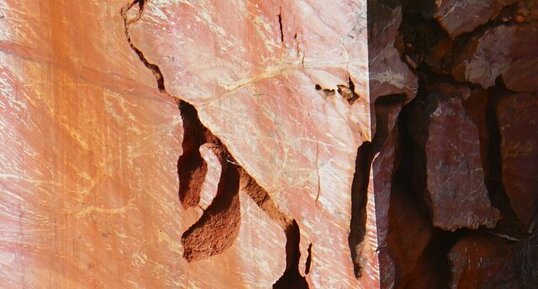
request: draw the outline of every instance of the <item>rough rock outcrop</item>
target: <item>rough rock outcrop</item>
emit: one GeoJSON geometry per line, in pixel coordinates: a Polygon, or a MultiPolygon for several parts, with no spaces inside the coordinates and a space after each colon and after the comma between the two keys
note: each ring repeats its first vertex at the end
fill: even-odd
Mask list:
{"type": "Polygon", "coordinates": [[[499,100],[497,107],[497,116],[501,140],[500,146],[502,165],[502,178],[505,189],[511,205],[519,218],[525,226],[532,226],[531,222],[536,222],[538,218],[538,123],[536,119],[538,115],[538,94],[509,94],[499,100]]]}
{"type": "Polygon", "coordinates": [[[402,59],[400,54],[394,45],[402,19],[402,6],[388,1],[369,1],[368,20],[369,60],[369,74],[370,94],[371,102],[375,103],[376,99],[383,96],[401,94],[406,96],[406,102],[410,101],[415,95],[417,91],[417,77],[402,59]]]}
{"type": "Polygon", "coordinates": [[[433,224],[437,227],[452,231],[462,228],[476,229],[480,226],[494,227],[499,217],[499,212],[491,206],[485,184],[480,151],[479,135],[477,126],[467,114],[463,105],[464,99],[469,97],[470,89],[463,87],[442,83],[434,86],[424,99],[415,106],[409,127],[413,139],[419,151],[416,160],[422,164],[423,171],[416,170],[416,176],[419,187],[424,187],[424,198],[432,217],[433,224]]]}
{"type": "Polygon", "coordinates": [[[480,234],[465,236],[457,242],[451,249],[448,255],[451,265],[452,274],[451,289],[467,289],[482,288],[481,286],[499,273],[502,269],[510,252],[511,246],[511,242],[495,236],[480,234]]]}
{"type": "Polygon", "coordinates": [[[341,288],[452,289],[538,288],[538,213],[537,87],[538,5],[534,0],[435,1],[385,0],[182,1],[164,0],[70,1],[1,0],[0,6],[0,223],[0,288],[341,288]]]}
{"type": "Polygon", "coordinates": [[[466,81],[480,85],[484,88],[488,88],[493,86],[497,78],[501,76],[507,88],[519,92],[529,92],[538,90],[538,84],[536,81],[536,75],[538,75],[538,60],[536,57],[536,50],[538,47],[538,40],[536,36],[538,32],[538,23],[534,22],[517,25],[500,25],[487,30],[485,33],[476,35],[467,43],[461,55],[457,57],[457,60],[452,70],[453,77],[460,81],[466,81]]]}
{"type": "Polygon", "coordinates": [[[496,0],[474,1],[448,0],[442,1],[435,1],[434,15],[441,25],[447,32],[453,38],[463,33],[473,31],[479,26],[485,24],[490,20],[499,14],[504,7],[518,1],[516,0],[496,0]]]}

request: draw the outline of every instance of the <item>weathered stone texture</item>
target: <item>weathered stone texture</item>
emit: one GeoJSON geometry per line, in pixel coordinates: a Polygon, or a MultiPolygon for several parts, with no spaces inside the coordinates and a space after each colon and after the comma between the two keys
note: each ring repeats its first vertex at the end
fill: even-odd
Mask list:
{"type": "Polygon", "coordinates": [[[484,176],[480,152],[480,146],[477,126],[466,113],[463,104],[463,99],[469,97],[470,93],[469,88],[444,84],[439,84],[418,104],[413,112],[413,120],[409,125],[414,140],[419,148],[423,165],[424,174],[418,181],[424,183],[424,197],[432,216],[433,225],[440,228],[453,231],[460,228],[467,228],[476,229],[480,226],[494,227],[499,217],[499,212],[491,206],[484,182],[484,176]]]}

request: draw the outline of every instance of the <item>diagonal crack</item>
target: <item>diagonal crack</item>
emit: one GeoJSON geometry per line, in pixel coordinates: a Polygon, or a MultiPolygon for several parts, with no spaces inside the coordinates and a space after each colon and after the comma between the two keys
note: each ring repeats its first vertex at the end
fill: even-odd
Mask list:
{"type": "Polygon", "coordinates": [[[128,43],[130,47],[136,54],[140,60],[153,74],[156,80],[159,91],[164,94],[168,96],[173,98],[177,103],[181,100],[177,97],[171,96],[167,91],[165,87],[165,83],[164,78],[159,66],[149,61],[138,47],[134,45],[130,33],[129,27],[140,19],[144,11],[145,4],[145,0],[134,0],[132,3],[127,5],[121,9],[121,13],[123,20],[124,32],[128,43]],[[132,9],[136,9],[134,17],[131,15],[129,15],[132,9]],[[137,3],[139,7],[134,8],[137,3]]]}

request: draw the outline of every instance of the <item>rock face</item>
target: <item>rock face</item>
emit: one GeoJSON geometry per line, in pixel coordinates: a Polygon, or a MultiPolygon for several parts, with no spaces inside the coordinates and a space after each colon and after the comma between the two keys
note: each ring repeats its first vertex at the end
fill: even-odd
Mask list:
{"type": "Polygon", "coordinates": [[[518,0],[496,0],[474,1],[449,0],[447,1],[435,1],[435,10],[434,15],[441,25],[448,33],[453,38],[463,33],[473,31],[479,26],[485,24],[491,19],[499,14],[502,8],[517,1],[518,0]]]}
{"type": "MultiPolygon", "coordinates": [[[[188,262],[183,256],[185,249],[180,237],[201,217],[203,211],[198,208],[184,209],[178,197],[177,161],[183,150],[183,122],[175,102],[159,92],[155,85],[155,78],[134,53],[127,42],[120,10],[127,1],[96,2],[92,1],[1,1],[0,6],[0,149],[0,269],[0,288],[224,288],[270,288],[286,270],[286,233],[243,190],[233,202],[240,203],[241,216],[233,241],[221,254],[195,262],[188,262]]],[[[200,193],[201,207],[205,209],[213,202],[220,174],[219,163],[209,149],[203,149],[202,156],[209,160],[206,178],[200,193]]]]}
{"type": "Polygon", "coordinates": [[[535,191],[538,186],[538,124],[535,119],[538,114],[538,94],[511,94],[501,98],[497,106],[497,116],[499,125],[501,141],[502,175],[504,186],[512,207],[521,221],[528,227],[538,216],[538,193],[535,191]],[[513,116],[517,113],[517,117],[513,116]]]}
{"type": "Polygon", "coordinates": [[[502,76],[507,88],[519,92],[530,92],[538,90],[538,85],[535,80],[538,73],[538,61],[535,56],[538,45],[538,39],[535,37],[538,32],[538,23],[534,22],[533,23],[517,25],[500,25],[488,30],[482,35],[477,35],[470,40],[458,60],[452,71],[452,73],[456,79],[478,84],[485,88],[493,87],[498,76],[502,76]]]}
{"type": "Polygon", "coordinates": [[[536,117],[538,113],[537,32],[538,6],[532,0],[436,1],[380,0],[186,1],[158,0],[74,1],[4,0],[0,5],[0,223],[0,288],[324,288],[388,288],[409,289],[434,288],[537,288],[538,159],[536,117]]]}
{"type": "Polygon", "coordinates": [[[2,191],[2,205],[11,208],[2,218],[7,230],[2,232],[2,254],[8,276],[0,279],[1,288],[36,287],[45,282],[51,288],[127,288],[135,286],[146,288],[295,288],[343,288],[376,286],[377,278],[375,253],[363,279],[355,278],[348,241],[351,215],[351,185],[358,145],[371,139],[365,2],[293,1],[269,3],[146,1],[117,1],[101,5],[53,1],[34,6],[31,2],[8,1],[2,3],[2,107],[2,191]],[[23,28],[16,23],[30,23],[23,28]]]}
{"type": "MultiPolygon", "coordinates": [[[[367,54],[366,35],[366,9],[364,1],[351,1],[346,5],[329,1],[297,1],[237,4],[235,0],[216,3],[163,1],[158,3],[140,3],[125,8],[124,13],[129,38],[134,50],[140,51],[152,70],[162,79],[161,90],[191,104],[197,112],[202,124],[221,141],[234,159],[268,193],[285,215],[296,220],[300,233],[300,272],[312,288],[356,287],[362,282],[375,282],[378,273],[367,274],[360,281],[354,277],[347,239],[349,234],[352,177],[355,170],[356,149],[362,142],[370,139],[370,109],[367,85],[367,54]],[[310,258],[307,275],[305,264],[309,254],[310,258]],[[331,10],[323,9],[328,5],[334,6],[331,10]]],[[[230,237],[229,233],[212,236],[206,231],[203,238],[216,239],[230,237]]],[[[214,241],[205,244],[211,248],[220,247],[220,242],[214,241]]],[[[229,178],[224,176],[221,180],[229,182],[229,178]]],[[[219,227],[216,222],[208,228],[219,227]]],[[[203,255],[208,257],[218,251],[203,255]]]]}
{"type": "Polygon", "coordinates": [[[485,235],[471,235],[461,239],[453,246],[448,254],[448,257],[452,267],[453,280],[451,282],[451,289],[463,289],[480,288],[483,284],[496,276],[502,269],[509,253],[511,247],[509,242],[503,239],[485,235]]]}
{"type": "Polygon", "coordinates": [[[369,67],[370,89],[370,97],[374,103],[381,96],[400,94],[406,95],[407,102],[415,96],[417,88],[417,78],[415,74],[411,72],[407,64],[401,60],[401,57],[394,45],[402,19],[402,7],[398,5],[386,3],[383,1],[369,1],[368,19],[369,27],[368,33],[369,47],[369,67]]]}
{"type": "Polygon", "coordinates": [[[494,227],[499,217],[499,212],[491,206],[485,184],[480,152],[480,146],[477,126],[466,113],[462,101],[471,94],[468,88],[448,85],[442,83],[435,86],[422,103],[418,104],[413,112],[413,120],[410,124],[411,134],[420,151],[418,161],[424,164],[425,172],[416,172],[423,175],[417,176],[418,182],[424,182],[424,198],[432,216],[433,223],[436,227],[452,231],[461,228],[477,229],[479,226],[494,227]]]}

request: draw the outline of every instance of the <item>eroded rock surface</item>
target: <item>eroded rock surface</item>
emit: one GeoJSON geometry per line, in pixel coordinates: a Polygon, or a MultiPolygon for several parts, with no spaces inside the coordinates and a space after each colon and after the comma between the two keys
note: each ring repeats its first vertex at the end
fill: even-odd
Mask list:
{"type": "MultiPolygon", "coordinates": [[[[148,67],[157,73],[157,82],[169,94],[191,104],[197,110],[201,123],[223,143],[235,161],[264,188],[284,214],[296,220],[300,233],[300,260],[295,264],[312,288],[360,286],[361,283],[375,284],[378,273],[373,269],[361,279],[355,279],[347,241],[351,217],[351,182],[355,169],[356,148],[364,141],[370,140],[370,103],[367,86],[366,4],[362,1],[351,1],[347,4],[318,1],[296,1],[238,4],[233,1],[214,3],[161,1],[134,5],[125,13],[128,24],[128,34],[134,50],[142,52],[148,67]],[[310,254],[308,273],[306,264],[310,254]],[[324,8],[331,4],[331,11],[324,8]],[[246,27],[237,23],[249,23],[246,27]]],[[[191,163],[203,170],[198,153],[194,150],[194,157],[199,161],[191,163]]],[[[371,268],[378,262],[373,254],[371,268]]],[[[192,175],[200,174],[193,170],[192,175]]]]}
{"type": "Polygon", "coordinates": [[[481,288],[481,286],[499,273],[503,267],[510,252],[511,246],[511,242],[495,236],[477,234],[464,237],[457,242],[451,249],[448,255],[452,268],[453,279],[451,282],[451,289],[464,289],[481,288]]]}

